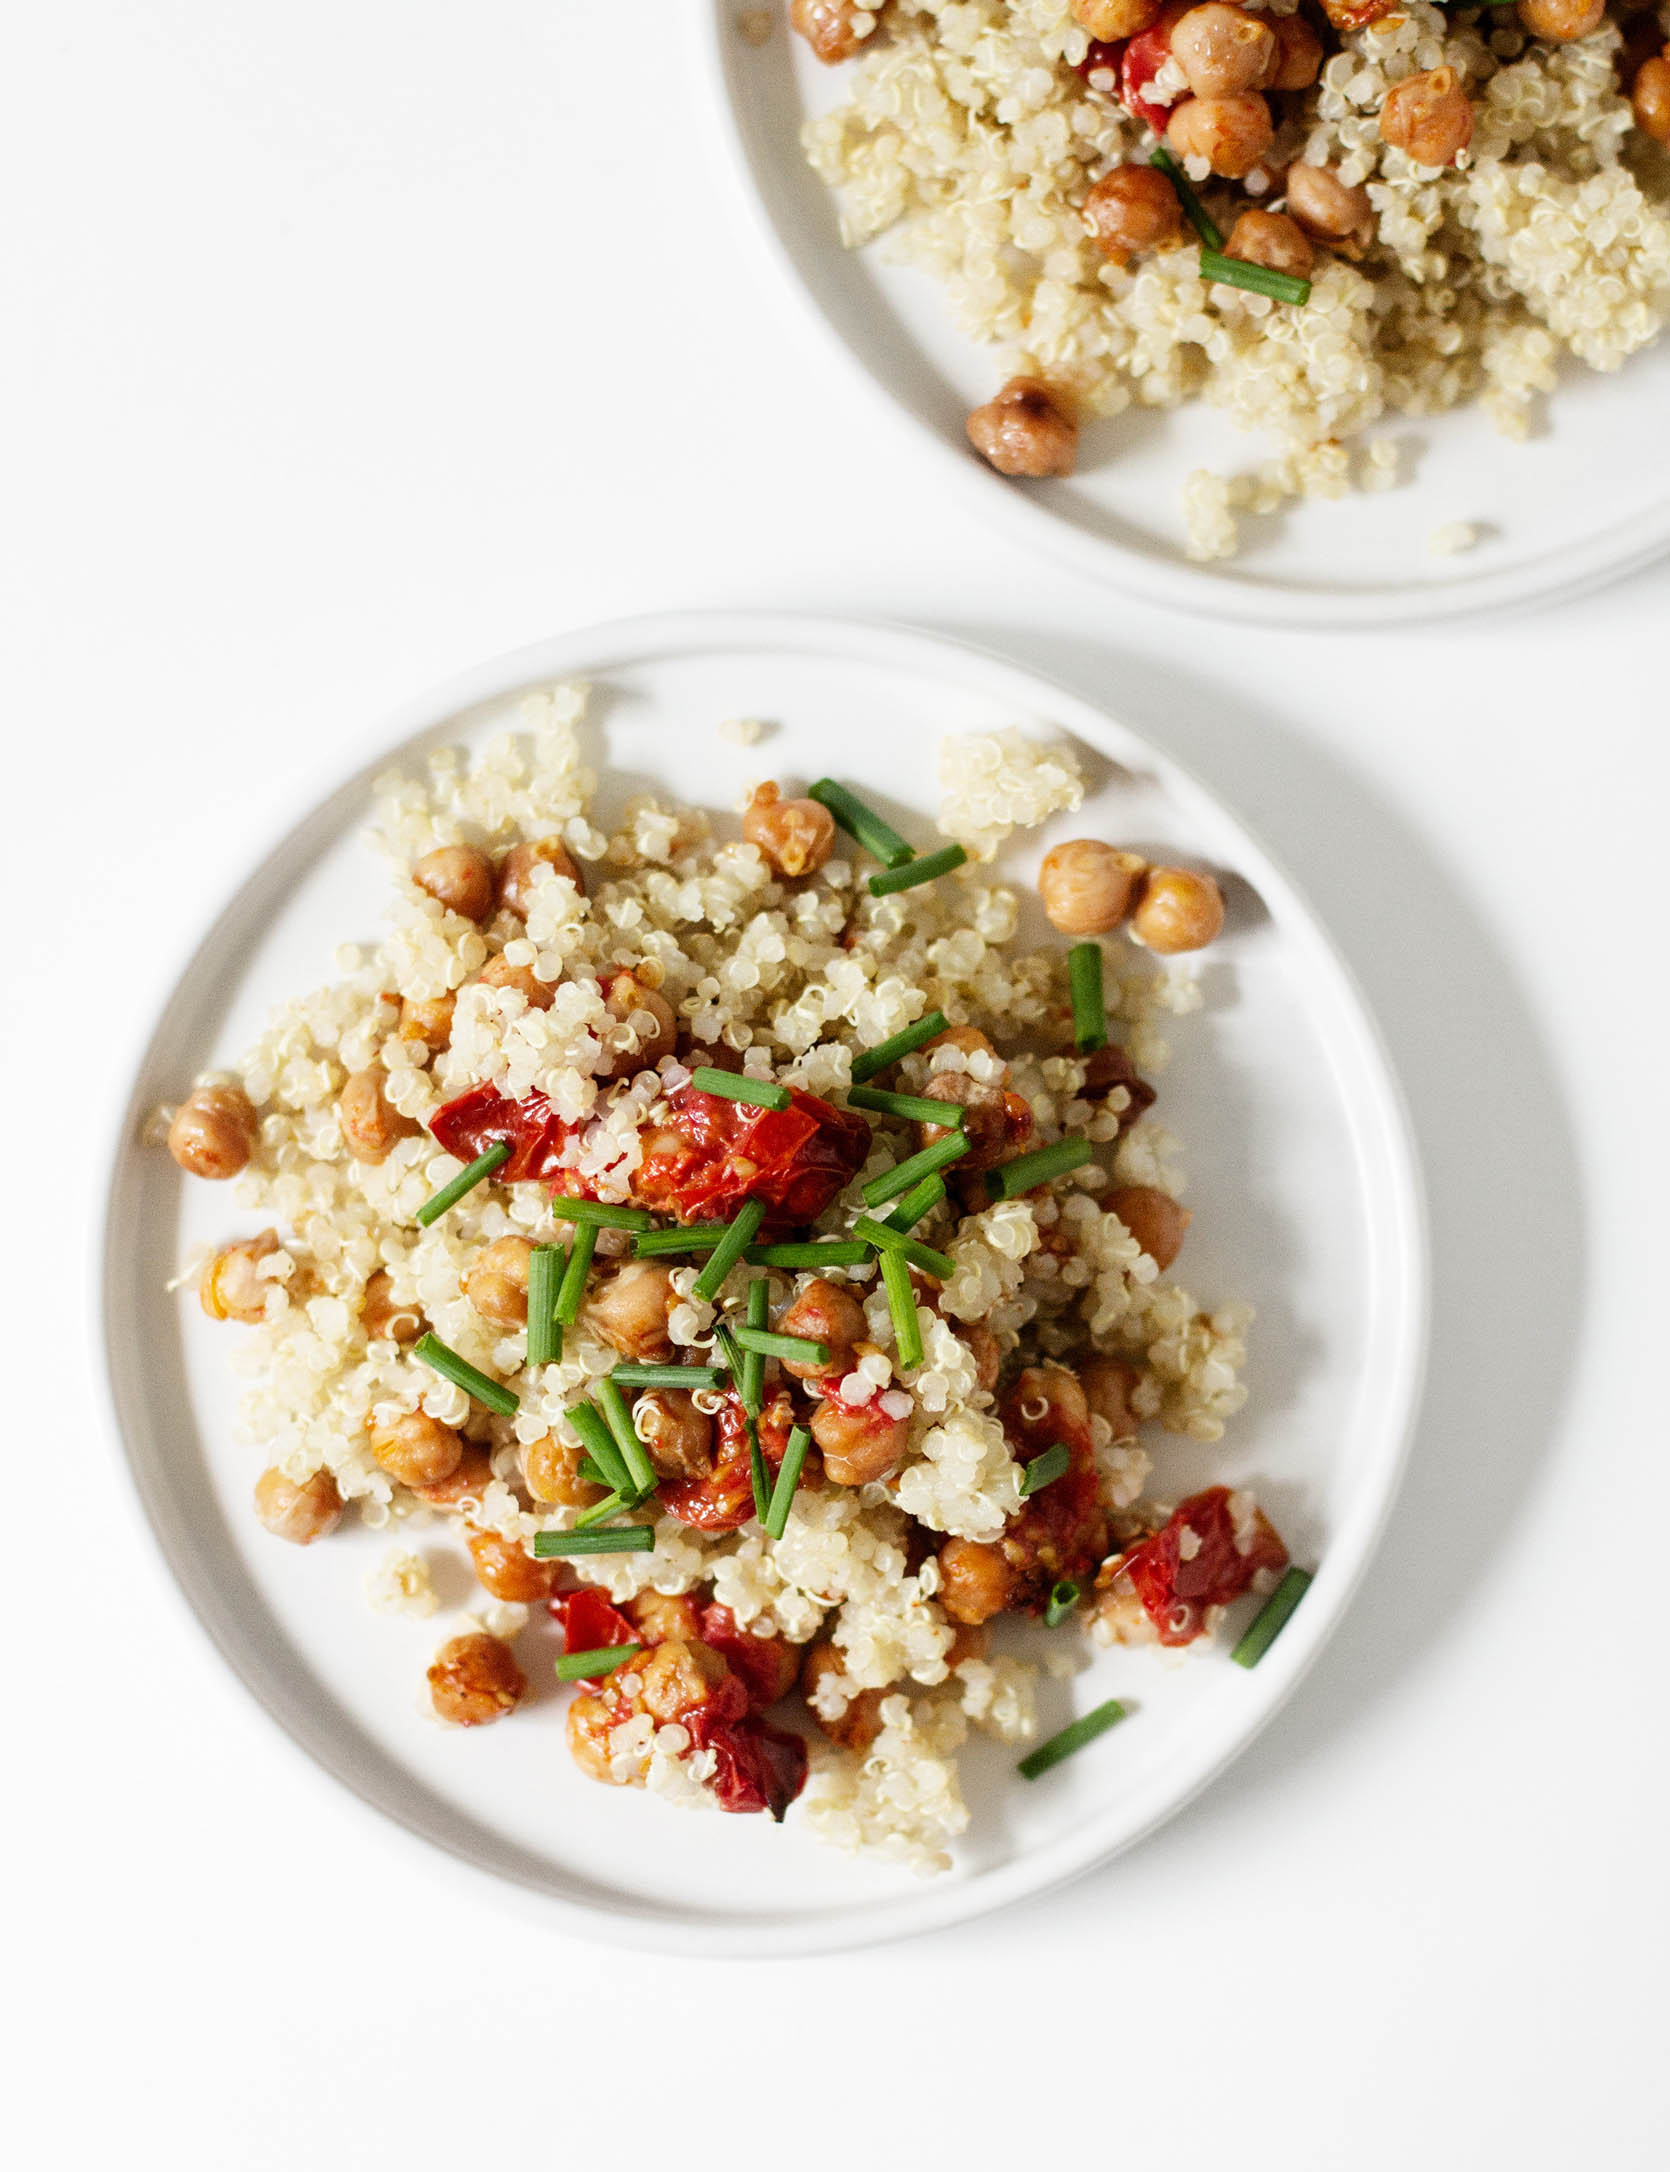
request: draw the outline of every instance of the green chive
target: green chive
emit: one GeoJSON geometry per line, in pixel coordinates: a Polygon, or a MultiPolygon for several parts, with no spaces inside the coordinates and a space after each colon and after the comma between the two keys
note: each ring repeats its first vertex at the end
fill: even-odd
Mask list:
{"type": "Polygon", "coordinates": [[[830,1362],[830,1352],[826,1344],[811,1339],[776,1333],[745,1326],[735,1330],[735,1339],[741,1348],[760,1357],[774,1356],[784,1361],[826,1367],[830,1362]]]}
{"type": "Polygon", "coordinates": [[[850,1070],[854,1085],[863,1084],[893,1063],[949,1029],[949,1023],[942,1011],[935,1009],[921,1019],[885,1040],[872,1049],[855,1056],[850,1070]]]}
{"type": "Polygon", "coordinates": [[[898,867],[913,858],[913,848],[889,825],[843,787],[830,778],[823,778],[809,785],[807,796],[826,808],[841,828],[888,868],[898,867]]]}
{"type": "Polygon", "coordinates": [[[1224,237],[1205,209],[1182,167],[1167,149],[1160,147],[1150,154],[1149,163],[1163,172],[1171,182],[1188,220],[1207,249],[1221,252],[1224,237]]]}
{"type": "Polygon", "coordinates": [[[1312,1580],[1310,1572],[1290,1567],[1233,1650],[1231,1656],[1237,1664],[1249,1669],[1257,1665],[1300,1603],[1312,1580]]]}
{"type": "Polygon", "coordinates": [[[552,1212],[558,1217],[583,1226],[606,1227],[635,1231],[649,1231],[653,1225],[653,1218],[646,1210],[562,1195],[553,1197],[550,1203],[552,1212]]]}
{"type": "Polygon", "coordinates": [[[765,1215],[765,1203],[756,1197],[745,1202],[710,1255],[694,1286],[694,1296],[704,1302],[714,1302],[728,1275],[746,1248],[755,1238],[765,1215]]]}
{"type": "Polygon", "coordinates": [[[746,1421],[750,1453],[750,1466],[753,1500],[756,1519],[763,1523],[770,1507],[771,1481],[759,1438],[757,1420],[751,1414],[746,1421]]]}
{"type": "Polygon", "coordinates": [[[947,1196],[943,1177],[930,1174],[910,1189],[891,1214],[885,1217],[885,1226],[896,1232],[908,1234],[947,1196]]]}
{"type": "Polygon", "coordinates": [[[748,1394],[750,1379],[748,1365],[734,1339],[730,1327],[721,1323],[714,1329],[714,1343],[724,1361],[724,1368],[728,1373],[744,1410],[757,1415],[758,1403],[750,1405],[748,1394]]]}
{"type": "Polygon", "coordinates": [[[562,1654],[555,1662],[556,1679],[566,1681],[582,1680],[605,1676],[641,1652],[643,1646],[637,1642],[627,1644],[562,1654]]]}
{"type": "Polygon", "coordinates": [[[901,1369],[912,1369],[922,1366],[924,1354],[920,1326],[908,1262],[900,1251],[889,1249],[880,1253],[880,1262],[896,1339],[898,1361],[901,1369]]]}
{"type": "Polygon", "coordinates": [[[623,1458],[634,1489],[642,1497],[654,1492],[658,1476],[636,1429],[622,1392],[612,1377],[607,1376],[597,1382],[595,1394],[606,1422],[623,1458]]]}
{"type": "Polygon", "coordinates": [[[1090,1141],[1074,1137],[1037,1149],[998,1166],[987,1173],[988,1198],[994,1202],[1019,1196],[1088,1163],[1093,1156],[1090,1141]]]}
{"type": "Polygon", "coordinates": [[[500,1416],[513,1416],[519,1407],[519,1398],[513,1391],[481,1372],[430,1332],[413,1345],[412,1355],[461,1389],[469,1396],[500,1416]]]}
{"type": "Polygon", "coordinates": [[[763,1399],[766,1353],[750,1340],[749,1331],[765,1331],[769,1318],[769,1286],[765,1278],[757,1277],[748,1286],[746,1305],[746,1329],[737,1331],[736,1339],[743,1352],[742,1398],[746,1409],[758,1415],[763,1399]]]}
{"type": "Polygon", "coordinates": [[[597,1225],[583,1221],[575,1229],[556,1305],[556,1320],[564,1326],[573,1325],[577,1320],[584,1300],[589,1273],[597,1241],[597,1225]]]}
{"type": "Polygon", "coordinates": [[[1104,990],[1104,954],[1098,942],[1082,942],[1072,946],[1067,954],[1074,1025],[1074,1046],[1077,1051],[1087,1053],[1103,1047],[1107,1040],[1106,1010],[1104,990]]]}
{"type": "Polygon", "coordinates": [[[1045,1626],[1052,1629],[1068,1618],[1079,1602],[1082,1595],[1080,1586],[1072,1579],[1061,1579],[1052,1587],[1044,1616],[1045,1626]]]}
{"type": "Polygon", "coordinates": [[[1310,299],[1311,285],[1308,281],[1233,257],[1226,256],[1204,246],[1200,253],[1199,271],[1203,280],[1229,285],[1295,306],[1303,306],[1310,299]]]}
{"type": "Polygon", "coordinates": [[[773,1539],[781,1541],[810,1444],[810,1433],[797,1425],[790,1433],[784,1457],[779,1468],[763,1526],[773,1539]]]}
{"type": "Polygon", "coordinates": [[[530,1257],[528,1300],[527,1359],[529,1365],[554,1363],[561,1358],[563,1345],[563,1329],[556,1317],[556,1309],[567,1258],[561,1248],[551,1245],[538,1245],[530,1257]]]}
{"type": "Polygon", "coordinates": [[[630,1488],[624,1489],[617,1488],[610,1491],[605,1498],[583,1511],[576,1519],[573,1528],[582,1531],[594,1526],[606,1523],[623,1509],[632,1503],[633,1497],[630,1488]]]}
{"type": "Polygon", "coordinates": [[[623,1496],[631,1491],[631,1477],[621,1452],[606,1421],[599,1410],[590,1401],[580,1401],[569,1408],[566,1414],[569,1423],[610,1488],[623,1496]]]}
{"type": "Polygon", "coordinates": [[[1065,1474],[1070,1467],[1071,1457],[1069,1448],[1064,1443],[1057,1443],[1026,1463],[1020,1487],[1021,1496],[1026,1499],[1051,1484],[1065,1474]]]}
{"type": "Polygon", "coordinates": [[[509,1159],[512,1150],[510,1141],[500,1141],[491,1146],[438,1190],[417,1210],[416,1219],[421,1226],[429,1227],[470,1191],[509,1159]]]}
{"type": "Polygon", "coordinates": [[[941,1280],[949,1279],[955,1273],[955,1264],[948,1256],[896,1230],[887,1222],[877,1222],[868,1217],[860,1217],[854,1225],[855,1231],[882,1252],[897,1252],[922,1271],[941,1280]]]}
{"type": "Polygon", "coordinates": [[[849,1105],[911,1121],[936,1124],[946,1127],[962,1124],[966,1111],[962,1105],[923,1096],[896,1093],[872,1087],[854,1086],[848,1093],[849,1105]]]}
{"type": "Polygon", "coordinates": [[[792,1106],[792,1097],[788,1089],[772,1081],[763,1081],[707,1066],[698,1066],[692,1074],[692,1084],[699,1090],[718,1097],[779,1112],[792,1106]]]}
{"type": "Polygon", "coordinates": [[[588,1454],[581,1457],[577,1467],[579,1477],[591,1484],[602,1486],[607,1491],[612,1490],[614,1482],[609,1475],[598,1466],[588,1454]]]}
{"type": "Polygon", "coordinates": [[[697,1390],[718,1390],[726,1376],[718,1366],[682,1365],[619,1364],[613,1368],[612,1379],[624,1390],[678,1389],[693,1392],[697,1390]]]}
{"type": "Polygon", "coordinates": [[[1117,1700],[1109,1700],[1061,1730],[1020,1761],[1017,1768],[1028,1781],[1036,1779],[1127,1717],[1126,1708],[1117,1700]]]}
{"type": "Polygon", "coordinates": [[[868,879],[872,896],[881,897],[933,881],[966,863],[967,853],[961,845],[953,844],[939,851],[916,858],[903,865],[892,867],[868,879]]]}
{"type": "Polygon", "coordinates": [[[929,1175],[936,1174],[967,1153],[970,1142],[960,1133],[952,1133],[863,1185],[862,1196],[867,1206],[875,1208],[907,1192],[929,1175]]]}
{"type": "Polygon", "coordinates": [[[627,1525],[599,1530],[541,1531],[534,1536],[533,1555],[537,1560],[590,1554],[651,1551],[655,1544],[655,1532],[647,1525],[627,1525]]]}
{"type": "Polygon", "coordinates": [[[685,1227],[650,1230],[633,1236],[632,1250],[635,1257],[673,1256],[710,1251],[719,1242],[728,1225],[722,1222],[695,1223],[685,1227]]]}
{"type": "Polygon", "coordinates": [[[842,1240],[814,1241],[756,1245],[747,1247],[743,1256],[747,1264],[785,1269],[818,1271],[825,1267],[862,1265],[870,1258],[869,1248],[861,1242],[842,1240]]]}

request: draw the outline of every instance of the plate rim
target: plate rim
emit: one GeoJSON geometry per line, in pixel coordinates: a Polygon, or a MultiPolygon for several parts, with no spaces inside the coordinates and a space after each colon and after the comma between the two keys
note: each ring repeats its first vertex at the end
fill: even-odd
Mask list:
{"type": "Polygon", "coordinates": [[[1639,572],[1670,553],[1670,491],[1657,507],[1638,512],[1577,546],[1558,546],[1516,567],[1470,573],[1433,586],[1382,584],[1347,593],[1310,593],[1295,581],[1230,570],[1230,563],[1190,564],[1092,533],[1052,512],[1046,500],[996,473],[934,427],[844,338],[776,215],[735,95],[736,71],[750,47],[734,32],[735,0],[706,0],[688,13],[697,63],[705,82],[713,134],[749,224],[783,284],[854,383],[916,438],[965,502],[1014,539],[1103,586],[1117,581],[1143,601],[1201,617],[1326,630],[1354,630],[1512,613],[1549,597],[1576,598],[1639,572]]]}
{"type": "Polygon", "coordinates": [[[168,1571],[172,1594],[314,1781],[351,1801],[425,1860],[502,1903],[513,1889],[536,1903],[555,1929],[641,1950],[729,1957],[784,1957],[859,1948],[958,1924],[1064,1885],[1127,1851],[1187,1806],[1239,1758],[1285,1704],[1341,1623],[1380,1542],[1399,1491],[1421,1406],[1429,1338],[1430,1244],[1423,1176],[1405,1096],[1376,1019],[1329,928],[1253,826],[1184,764],[1074,688],[982,645],[896,621],[766,611],[700,610],[629,616],[571,630],[500,654],[441,680],[383,715],[345,750],[354,766],[344,777],[341,751],[311,766],[270,826],[271,841],[251,873],[215,901],[132,1040],[103,1161],[102,1207],[93,1224],[92,1325],[103,1399],[129,1493],[168,1571]],[[474,706],[536,683],[620,669],[671,653],[697,654],[751,647],[909,671],[1000,698],[1020,716],[1044,715],[1106,754],[1091,727],[1112,724],[1145,750],[1166,788],[1197,798],[1246,838],[1335,982],[1376,1090],[1375,1117],[1399,1275],[1394,1308],[1400,1326],[1390,1366],[1392,1423],[1379,1426],[1373,1485],[1334,1534],[1316,1576],[1324,1603],[1307,1608],[1259,1669],[1265,1694],[1240,1731],[1157,1805],[1111,1836],[1105,1816],[971,1880],[945,1879],[814,1916],[736,1922],[637,1912],[567,1895],[472,1859],[368,1791],[320,1737],[311,1741],[269,1694],[249,1651],[222,1633],[202,1591],[190,1544],[176,1534],[124,1423],[115,1268],[122,1173],[139,1146],[140,1084],[191,973],[220,925],[262,881],[272,859],[335,799],[362,789],[413,740],[474,706]]]}

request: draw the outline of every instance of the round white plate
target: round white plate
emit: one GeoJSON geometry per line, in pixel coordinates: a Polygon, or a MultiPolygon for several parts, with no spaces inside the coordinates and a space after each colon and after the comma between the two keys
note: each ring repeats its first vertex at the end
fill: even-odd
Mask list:
{"type": "MultiPolygon", "coordinates": [[[[1670,388],[1670,341],[1661,341],[1610,377],[1567,364],[1543,433],[1524,445],[1500,437],[1477,405],[1433,418],[1386,417],[1373,430],[1398,442],[1403,486],[1387,493],[1288,505],[1270,518],[1243,517],[1240,557],[1200,566],[1185,556],[1180,491],[1192,469],[1245,473],[1269,457],[1273,447],[1197,401],[1175,411],[1134,410],[1086,428],[1077,475],[1043,483],[1004,480],[968,449],[965,416],[998,388],[994,354],[955,331],[944,294],[928,274],[884,262],[885,240],[853,253],[840,244],[833,196],[805,162],[798,139],[805,119],[842,101],[850,68],[825,68],[786,27],[779,8],[766,44],[751,46],[735,27],[744,0],[702,0],[689,14],[722,132],[768,246],[812,311],[869,384],[920,428],[949,482],[1018,536],[1131,595],[1216,615],[1330,627],[1421,620],[1575,593],[1640,566],[1670,547],[1670,468],[1642,453],[1658,441],[1670,388]],[[1458,521],[1476,525],[1481,539],[1464,554],[1440,558],[1427,548],[1433,530],[1458,521]]],[[[859,440],[866,418],[856,405],[849,426],[859,440]]]]}
{"type": "MultiPolygon", "coordinates": [[[[1026,672],[980,653],[907,631],[762,616],[706,615],[637,621],[562,638],[486,665],[416,702],[359,749],[368,762],[285,834],[187,962],[142,1060],[114,1159],[105,1244],[104,1323],[113,1400],[141,1497],[179,1582],[225,1656],[273,1716],[318,1763],[409,1831],[535,1895],[561,1926],[595,1935],[706,1952],[788,1952],[855,1944],[965,1917],[1068,1878],[1148,1832],[1228,1763],[1282,1700],[1337,1621],[1387,1512],[1413,1411],[1424,1340],[1424,1259],[1418,1186],[1397,1090],[1348,975],[1303,901],[1229,812],[1130,731],[1026,672]],[[1127,1724],[1035,1786],[1015,1777],[1012,1752],[980,1740],[964,1757],[973,1820],[955,1871],[936,1881],[832,1853],[789,1822],[688,1813],[586,1780],[568,1759],[543,1622],[522,1640],[536,1694],[511,1724],[474,1734],[444,1730],[423,1711],[423,1674],[442,1628],[370,1612],[362,1583],[392,1541],[349,1520],[329,1542],[302,1552],[272,1541],[248,1507],[261,1451],[238,1439],[233,1327],[213,1325],[166,1281],[191,1248],[252,1224],[223,1188],[184,1180],[164,1150],[140,1144],[145,1115],[204,1066],[236,1061],[273,1004],[331,977],[336,945],[377,936],[387,875],[360,838],[372,773],[440,741],[471,742],[512,719],[519,694],[574,674],[596,681],[591,730],[605,813],[647,782],[727,816],[745,782],[770,773],[797,784],[834,770],[915,836],[930,837],[940,735],[1009,725],[1075,739],[1089,783],[1086,807],[1043,835],[1095,832],[1194,856],[1224,871],[1231,917],[1204,971],[1205,1010],[1176,1022],[1158,1112],[1185,1140],[1195,1221],[1184,1258],[1187,1284],[1206,1303],[1243,1295],[1257,1304],[1247,1409],[1215,1450],[1157,1438],[1155,1489],[1173,1496],[1218,1476],[1255,1487],[1316,1586],[1260,1668],[1246,1673],[1213,1648],[1178,1664],[1140,1653],[1102,1653],[1077,1681],[1042,1683],[1044,1731],[1111,1694],[1133,1705],[1127,1724]],[[738,715],[767,720],[760,743],[738,748],[715,730],[738,715]]],[[[447,1606],[474,1602],[461,1563],[437,1576],[447,1606]]],[[[437,1524],[401,1539],[451,1563],[448,1538],[437,1524]]],[[[1042,848],[1034,833],[1004,863],[1028,883],[1042,848]]]]}

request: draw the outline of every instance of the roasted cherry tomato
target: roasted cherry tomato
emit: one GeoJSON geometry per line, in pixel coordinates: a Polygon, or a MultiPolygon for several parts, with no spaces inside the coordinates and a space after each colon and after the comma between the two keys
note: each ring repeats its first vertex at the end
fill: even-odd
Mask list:
{"type": "Polygon", "coordinates": [[[602,1591],[594,1587],[582,1587],[574,1591],[556,1595],[548,1602],[550,1611],[562,1624],[566,1646],[571,1651],[588,1651],[642,1641],[633,1624],[619,1611],[602,1591]]]}
{"type": "Polygon", "coordinates": [[[792,1088],[790,1108],[774,1112],[688,1087],[670,1097],[668,1122],[646,1142],[644,1162],[635,1179],[635,1193],[644,1205],[686,1221],[731,1218],[745,1201],[755,1197],[766,1203],[768,1227],[799,1227],[817,1219],[861,1166],[870,1147],[870,1127],[862,1117],[792,1088]]]}
{"type": "Polygon", "coordinates": [[[998,1542],[1016,1577],[1010,1605],[1026,1612],[1042,1612],[1054,1582],[1065,1578],[1088,1585],[1107,1550],[1108,1531],[1092,1449],[1088,1404],[1075,1376],[1058,1367],[1028,1367],[1003,1399],[1000,1416],[1014,1456],[1025,1464],[1059,1444],[1069,1449],[1069,1469],[1026,1499],[998,1542]]]}
{"type": "Polygon", "coordinates": [[[713,1602],[702,1610],[700,1637],[724,1658],[734,1675],[744,1683],[751,1709],[758,1711],[778,1701],[793,1685],[799,1672],[800,1649],[781,1637],[760,1637],[742,1628],[729,1607],[713,1602]]]}
{"type": "MultiPolygon", "coordinates": [[[[694,1528],[712,1532],[739,1528],[755,1515],[751,1457],[745,1416],[738,1396],[728,1392],[716,1413],[713,1469],[700,1478],[663,1481],[658,1502],[664,1512],[694,1528]]],[[[787,1392],[780,1392],[765,1407],[758,1424],[760,1442],[769,1473],[773,1476],[785,1453],[794,1415],[787,1392]]]]}
{"type": "Polygon", "coordinates": [[[1203,1631],[1207,1609],[1229,1603],[1247,1591],[1260,1570],[1281,1571],[1288,1559],[1287,1549],[1260,1509],[1238,1531],[1229,1488],[1217,1486],[1183,1500],[1163,1529],[1133,1549],[1121,1565],[1165,1645],[1186,1645],[1203,1631]]]}
{"type": "Polygon", "coordinates": [[[723,1811],[743,1814],[767,1810],[777,1823],[805,1785],[809,1756],[804,1739],[755,1717],[729,1719],[721,1716],[718,1699],[682,1719],[697,1749],[712,1751],[716,1763],[711,1785],[723,1811]]]}

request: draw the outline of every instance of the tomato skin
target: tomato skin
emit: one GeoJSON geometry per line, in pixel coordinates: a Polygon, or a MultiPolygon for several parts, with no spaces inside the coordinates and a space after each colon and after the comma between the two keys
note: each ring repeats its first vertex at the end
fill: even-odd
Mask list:
{"type": "Polygon", "coordinates": [[[1256,1511],[1249,1550],[1237,1550],[1235,1519],[1230,1507],[1230,1489],[1219,1485],[1183,1500],[1164,1527],[1131,1551],[1119,1572],[1128,1577],[1165,1646],[1187,1645],[1203,1632],[1207,1609],[1229,1603],[1247,1591],[1260,1570],[1280,1571],[1288,1561],[1287,1548],[1261,1511],[1256,1511]],[[1193,1532],[1201,1543],[1188,1560],[1181,1555],[1184,1531],[1193,1532]]]}
{"type": "Polygon", "coordinates": [[[501,1182],[570,1178],[580,1183],[575,1171],[559,1171],[558,1156],[577,1127],[555,1116],[545,1096],[535,1091],[520,1101],[511,1101],[487,1084],[468,1089],[437,1111],[428,1128],[439,1144],[461,1161],[471,1162],[496,1143],[509,1140],[513,1152],[496,1174],[501,1182]]]}
{"type": "MultiPolygon", "coordinates": [[[[659,1496],[660,1509],[690,1527],[713,1533],[739,1528],[754,1516],[752,1465],[745,1414],[736,1392],[728,1391],[715,1416],[715,1457],[712,1469],[702,1477],[663,1482],[659,1496]]],[[[786,1393],[781,1392],[766,1405],[758,1422],[760,1443],[769,1472],[774,1475],[783,1458],[793,1421],[792,1406],[786,1393]]]]}
{"type": "Polygon", "coordinates": [[[806,1783],[809,1756],[803,1738],[755,1717],[734,1719],[720,1718],[717,1700],[682,1718],[696,1749],[712,1751],[716,1766],[710,1783],[723,1811],[744,1815],[766,1810],[778,1824],[806,1783]]]}
{"type": "Polygon", "coordinates": [[[1147,96],[1147,87],[1171,55],[1171,31],[1187,7],[1169,7],[1156,24],[1128,41],[1120,63],[1120,103],[1163,138],[1173,108],[1147,96]]]}
{"type": "Polygon", "coordinates": [[[768,1228],[792,1228],[811,1223],[825,1211],[867,1157],[871,1133],[867,1120],[794,1088],[790,1106],[782,1111],[762,1109],[686,1086],[670,1096],[668,1126],[661,1139],[678,1141],[650,1148],[635,1181],[635,1194],[646,1205],[684,1220],[730,1219],[746,1200],[757,1197],[766,1204],[768,1228]]]}
{"type": "Polygon", "coordinates": [[[562,1623],[567,1650],[588,1651],[642,1641],[634,1626],[613,1604],[602,1590],[588,1585],[555,1596],[548,1602],[551,1613],[562,1623]]]}
{"type": "Polygon", "coordinates": [[[750,1709],[757,1712],[777,1701],[791,1687],[798,1674],[799,1650],[780,1637],[760,1637],[740,1627],[730,1607],[714,1601],[704,1608],[701,1617],[701,1639],[719,1653],[747,1691],[750,1709]]]}
{"type": "Polygon", "coordinates": [[[1009,1520],[999,1545],[1016,1576],[1010,1607],[1033,1614],[1044,1610],[1053,1584],[1064,1577],[1088,1586],[1107,1550],[1108,1533],[1088,1423],[1054,1408],[1037,1421],[1022,1414],[1024,1373],[1005,1398],[999,1413],[1014,1456],[1024,1464],[1059,1443],[1069,1448],[1070,1466],[1064,1474],[1023,1501],[1021,1509],[1009,1520]]]}

